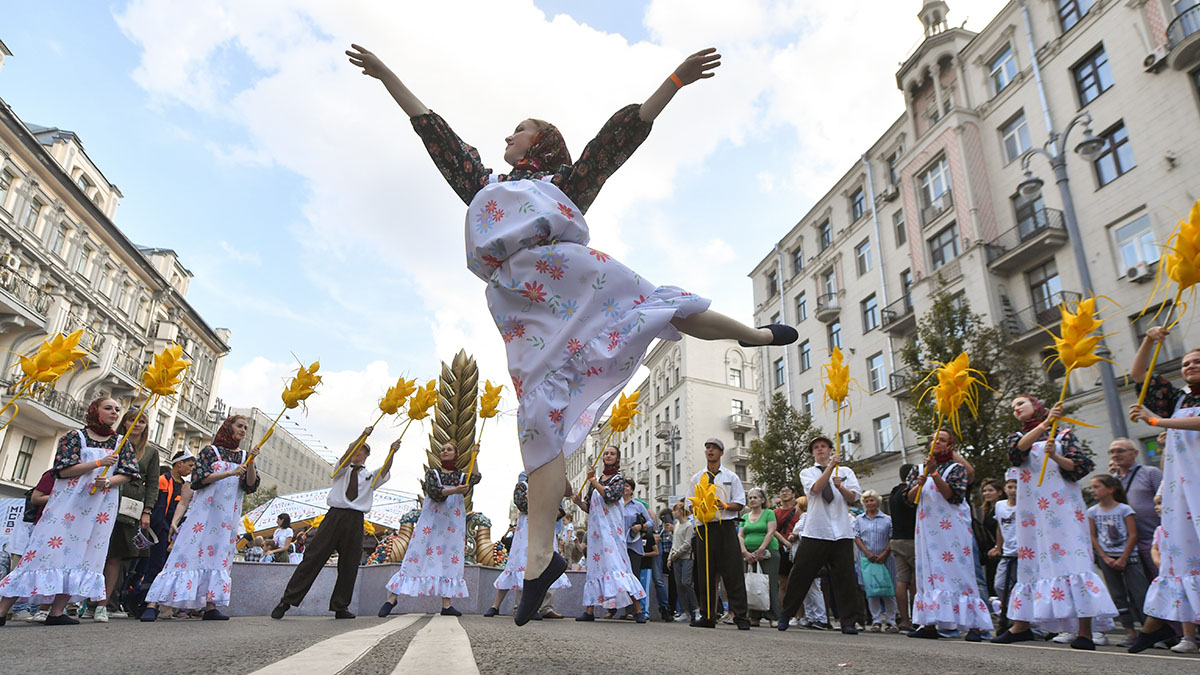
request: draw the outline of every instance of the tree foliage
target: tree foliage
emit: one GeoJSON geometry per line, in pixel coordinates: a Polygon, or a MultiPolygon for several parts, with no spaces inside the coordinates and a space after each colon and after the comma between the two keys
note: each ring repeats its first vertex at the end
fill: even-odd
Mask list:
{"type": "Polygon", "coordinates": [[[252,493],[245,495],[243,500],[242,511],[243,514],[247,513],[278,496],[278,492],[276,484],[269,487],[260,489],[252,493]]]}
{"type": "Polygon", "coordinates": [[[749,469],[757,484],[773,496],[785,485],[790,485],[799,492],[799,475],[802,470],[812,465],[812,458],[807,451],[807,445],[810,438],[824,434],[809,414],[799,412],[788,404],[783,394],[776,394],[773,398],[767,416],[765,432],[760,439],[752,440],[749,451],[749,469]]]}

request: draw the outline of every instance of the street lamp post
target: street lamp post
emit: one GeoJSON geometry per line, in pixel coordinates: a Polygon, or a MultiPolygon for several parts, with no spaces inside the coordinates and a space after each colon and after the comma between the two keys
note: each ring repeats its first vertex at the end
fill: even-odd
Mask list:
{"type": "Polygon", "coordinates": [[[669,471],[671,488],[671,496],[677,495],[677,476],[675,468],[676,466],[676,455],[681,437],[678,425],[674,425],[671,430],[671,434],[668,440],[671,453],[671,464],[668,470],[669,471]]]}
{"type": "MultiPolygon", "coordinates": [[[[1030,161],[1034,155],[1041,155],[1046,158],[1052,169],[1060,192],[1066,229],[1085,294],[1094,297],[1095,292],[1078,224],[1067,173],[1066,151],[1068,137],[1075,126],[1082,122],[1084,126],[1084,139],[1074,147],[1075,152],[1088,161],[1093,161],[1104,148],[1106,141],[1094,135],[1090,127],[1094,119],[1087,111],[1076,114],[1061,135],[1052,131],[1045,147],[1027,150],[1022,157],[1021,167],[1026,176],[1018,187],[1018,193],[1028,201],[1034,201],[1041,193],[1044,181],[1032,175],[1029,169],[1030,161]]],[[[1100,361],[1101,384],[1114,437],[1128,437],[1124,411],[1119,400],[1114,372],[1110,363],[1106,361],[1100,361]]],[[[1108,352],[1102,341],[1097,347],[1099,352],[1108,352]]]]}

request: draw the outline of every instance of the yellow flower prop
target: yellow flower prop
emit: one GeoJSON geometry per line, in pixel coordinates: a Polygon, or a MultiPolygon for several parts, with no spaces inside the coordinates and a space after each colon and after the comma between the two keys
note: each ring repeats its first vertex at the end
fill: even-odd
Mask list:
{"type": "Polygon", "coordinates": [[[52,387],[59,377],[73,369],[77,360],[87,355],[86,351],[77,348],[83,334],[83,329],[79,329],[68,335],[60,334],[51,339],[44,341],[33,356],[19,356],[19,362],[24,376],[13,384],[12,390],[16,392],[10,401],[0,408],[0,416],[10,408],[14,408],[14,415],[0,427],[1,431],[15,418],[18,408],[16,404],[19,399],[52,387]]]}
{"type": "MultiPolygon", "coordinates": [[[[143,372],[141,389],[145,390],[147,396],[138,406],[138,412],[119,441],[114,452],[120,452],[130,433],[137,424],[145,410],[155,405],[159,399],[173,395],[183,380],[184,373],[191,363],[182,358],[183,352],[181,345],[172,344],[154,355],[152,361],[143,372]]],[[[105,466],[100,475],[102,477],[108,473],[110,466],[105,466]]],[[[89,494],[95,494],[97,487],[93,485],[89,494]]]]}
{"type": "Polygon", "coordinates": [[[310,528],[318,528],[323,521],[325,514],[321,514],[312,519],[310,523],[310,528]]]}
{"type": "MultiPolygon", "coordinates": [[[[694,489],[693,495],[689,499],[692,505],[693,514],[699,523],[703,525],[702,534],[698,531],[704,544],[706,576],[705,574],[706,588],[711,588],[709,573],[710,567],[709,561],[708,528],[709,523],[716,519],[720,508],[724,509],[724,504],[716,495],[717,485],[711,482],[706,471],[694,489]]],[[[712,616],[711,593],[706,595],[709,604],[707,616],[712,616]]]]}
{"type": "MultiPolygon", "coordinates": [[[[941,363],[917,385],[919,387],[931,378],[936,378],[936,384],[930,386],[918,400],[918,407],[932,392],[938,419],[931,438],[930,449],[931,455],[943,422],[949,420],[956,435],[961,435],[961,428],[959,419],[961,407],[965,404],[973,417],[978,415],[979,387],[989,388],[981,371],[971,368],[968,355],[964,350],[957,358],[945,363],[941,363]]],[[[923,476],[917,492],[915,501],[919,503],[921,489],[927,476],[923,476]]]]}
{"type": "Polygon", "coordinates": [[[376,531],[374,525],[370,522],[364,519],[363,524],[363,529],[365,534],[373,536],[376,531]]]}
{"type": "Polygon", "coordinates": [[[823,366],[822,378],[825,382],[823,399],[826,403],[833,402],[835,406],[835,433],[834,437],[838,446],[836,450],[840,452],[841,436],[841,412],[843,407],[847,407],[847,419],[852,411],[847,401],[851,386],[860,386],[849,374],[849,365],[845,363],[843,354],[839,347],[835,346],[831,353],[830,362],[823,366]]]}
{"type": "MultiPolygon", "coordinates": [[[[437,381],[431,378],[424,386],[418,387],[409,400],[408,405],[408,419],[396,443],[401,440],[414,420],[421,420],[429,416],[429,411],[438,401],[437,381]]],[[[389,464],[396,450],[390,449],[383,465],[389,464]]],[[[372,480],[371,487],[374,488],[381,475],[377,474],[372,480]]],[[[407,382],[406,388],[412,384],[407,382]]]]}
{"type": "MultiPolygon", "coordinates": [[[[609,442],[614,434],[623,432],[628,429],[634,416],[642,414],[638,407],[638,401],[640,397],[640,392],[635,392],[628,397],[623,393],[618,397],[618,402],[613,404],[607,423],[609,431],[603,442],[599,445],[599,451],[593,461],[592,468],[595,468],[603,452],[604,448],[608,447],[609,442]]],[[[581,485],[577,494],[581,496],[585,484],[581,485]]]]}
{"type": "MultiPolygon", "coordinates": [[[[314,361],[310,366],[306,367],[301,364],[296,374],[287,385],[281,395],[284,406],[255,447],[261,448],[272,435],[277,424],[287,410],[294,409],[304,404],[305,400],[315,392],[315,387],[321,383],[323,377],[316,374],[320,366],[319,361],[314,361]]],[[[246,466],[254,460],[250,456],[241,465],[246,466]]]]}
{"type": "MultiPolygon", "coordinates": [[[[416,388],[415,379],[405,380],[402,375],[395,385],[389,388],[379,402],[378,407],[380,414],[372,424],[372,428],[380,422],[385,415],[392,415],[396,414],[416,388]]],[[[366,440],[366,436],[362,436],[339,464],[331,478],[337,475],[350,461],[358,449],[366,440]]]]}
{"type": "MultiPolygon", "coordinates": [[[[1177,285],[1177,290],[1163,325],[1168,329],[1173,328],[1181,318],[1174,316],[1176,309],[1180,307],[1184,291],[1200,283],[1200,199],[1191,208],[1188,219],[1182,220],[1167,240],[1166,254],[1161,257],[1147,307],[1161,290],[1167,293],[1168,280],[1177,285]]],[[[1155,345],[1137,402],[1139,406],[1143,405],[1162,344],[1160,341],[1155,345]]],[[[1161,307],[1151,321],[1156,320],[1161,307]]]]}
{"type": "Polygon", "coordinates": [[[482,432],[487,420],[497,415],[501,392],[503,388],[502,385],[493,385],[489,380],[485,380],[484,393],[480,396],[478,416],[483,419],[480,428],[468,467],[467,476],[473,475],[473,469],[477,456],[482,436],[482,432]]]}
{"type": "Polygon", "coordinates": [[[253,535],[254,530],[252,521],[250,520],[248,516],[244,516],[242,522],[244,529],[247,534],[253,535]]]}

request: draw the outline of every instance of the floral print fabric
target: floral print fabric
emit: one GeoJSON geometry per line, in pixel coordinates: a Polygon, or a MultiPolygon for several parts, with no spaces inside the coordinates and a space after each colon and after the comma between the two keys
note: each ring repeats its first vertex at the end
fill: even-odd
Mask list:
{"type": "MultiPolygon", "coordinates": [[[[1161,556],[1159,575],[1152,582],[1146,595],[1144,610],[1147,615],[1173,621],[1200,622],[1200,520],[1192,516],[1200,512],[1200,432],[1169,429],[1163,460],[1163,478],[1160,489],[1162,500],[1161,537],[1158,543],[1161,556]]],[[[1178,407],[1172,411],[1172,418],[1193,417],[1200,414],[1200,406],[1189,406],[1194,397],[1180,391],[1177,400],[1178,407]]]]}
{"type": "MultiPolygon", "coordinates": [[[[526,513],[521,513],[518,518],[512,541],[512,546],[505,567],[494,583],[494,587],[499,590],[523,590],[526,567],[528,540],[528,525],[526,513]]],[[[551,584],[550,589],[567,588],[571,585],[565,573],[551,584]]]]}
{"type": "MultiPolygon", "coordinates": [[[[425,500],[400,570],[391,577],[387,584],[388,591],[398,595],[456,598],[468,597],[468,588],[463,576],[464,568],[466,525],[465,499],[463,494],[444,495],[442,500],[433,499],[425,500]]],[[[439,483],[437,493],[441,494],[441,487],[452,487],[461,483],[439,483]]],[[[438,479],[445,472],[433,472],[438,479]]],[[[461,477],[461,472],[452,472],[461,477]]]]}
{"type": "MultiPolygon", "coordinates": [[[[235,469],[244,459],[243,451],[210,445],[200,450],[191,478],[191,486],[193,490],[201,490],[217,483],[204,484],[203,480],[214,473],[235,469]],[[218,468],[219,464],[225,468],[218,468]]],[[[256,473],[254,485],[247,484],[245,475],[236,481],[244,493],[254,493],[261,483],[261,476],[256,473]]]]}
{"type": "MultiPolygon", "coordinates": [[[[443,486],[457,486],[463,484],[463,471],[447,471],[439,469],[429,469],[426,473],[422,484],[422,488],[427,497],[436,501],[443,501],[447,498],[443,494],[443,486]]],[[[477,484],[481,479],[481,475],[477,473],[472,473],[471,485],[477,484]]]]}
{"type": "MultiPolygon", "coordinates": [[[[1074,468],[1069,471],[1052,462],[1047,467],[1047,473],[1054,471],[1060,473],[1065,480],[1071,482],[1077,482],[1092,472],[1094,468],[1094,462],[1085,452],[1073,430],[1065,429],[1059,433],[1056,445],[1056,453],[1065,458],[1070,459],[1074,462],[1074,468]]],[[[1022,451],[1018,446],[1019,441],[1024,434],[1020,432],[1015,432],[1008,437],[1008,452],[1010,461],[1013,466],[1022,466],[1029,455],[1029,451],[1022,451]]],[[[1045,442],[1050,435],[1047,430],[1037,441],[1045,442]]],[[[1040,474],[1041,465],[1037,467],[1040,474]]]]}
{"type": "MultiPolygon", "coordinates": [[[[102,441],[96,441],[86,436],[86,430],[66,434],[60,438],[57,446],[52,469],[56,478],[61,470],[78,464],[82,461],[94,461],[100,458],[82,459],[82,453],[85,437],[87,447],[107,450],[109,454],[114,451],[119,440],[119,434],[113,434],[102,441]]],[[[109,470],[109,475],[127,475],[133,478],[140,475],[135,449],[131,443],[127,442],[118,458],[118,462],[109,470]]]]}
{"type": "Polygon", "coordinates": [[[600,605],[610,610],[631,605],[633,600],[646,598],[646,594],[635,572],[631,571],[630,564],[626,551],[623,510],[619,505],[606,502],[600,492],[593,490],[589,496],[588,537],[586,565],[586,579],[583,595],[583,603],[585,607],[600,605]]]}

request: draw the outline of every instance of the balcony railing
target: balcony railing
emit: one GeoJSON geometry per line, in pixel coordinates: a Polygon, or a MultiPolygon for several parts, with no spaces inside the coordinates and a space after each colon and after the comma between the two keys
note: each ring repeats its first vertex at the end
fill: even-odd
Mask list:
{"type": "Polygon", "coordinates": [[[840,313],[839,299],[837,293],[826,293],[818,296],[815,313],[818,320],[824,323],[828,323],[836,319],[840,313]]]}
{"type": "Polygon", "coordinates": [[[1016,342],[1025,342],[1033,336],[1038,334],[1042,328],[1049,329],[1061,322],[1060,304],[1065,301],[1070,306],[1079,301],[1082,297],[1081,293],[1070,291],[1061,291],[1056,293],[1047,301],[1023,309],[1010,316],[1004,318],[1000,325],[1012,340],[1016,342]]]}
{"type": "Polygon", "coordinates": [[[671,490],[669,485],[660,485],[655,488],[655,499],[658,501],[667,501],[671,495],[671,490]]]}
{"type": "Polygon", "coordinates": [[[0,288],[10,294],[19,302],[45,318],[51,301],[51,296],[33,284],[23,276],[10,270],[4,270],[0,275],[0,288]]]}
{"type": "Polygon", "coordinates": [[[893,396],[899,398],[905,398],[911,395],[912,387],[916,385],[919,379],[911,368],[905,367],[889,375],[889,393],[893,396]]]}
{"type": "Polygon", "coordinates": [[[748,431],[754,429],[754,420],[751,414],[747,413],[735,413],[730,416],[729,426],[732,431],[748,431]]]}
{"type": "Polygon", "coordinates": [[[649,485],[649,469],[643,469],[638,471],[637,476],[637,482],[644,485],[649,485]]]}
{"type": "Polygon", "coordinates": [[[749,448],[745,446],[734,446],[729,449],[729,461],[739,462],[746,461],[749,459],[749,448]]]}
{"type": "MultiPolygon", "coordinates": [[[[50,389],[38,392],[28,396],[24,400],[35,401],[71,419],[81,423],[85,420],[88,407],[61,391],[50,389]]],[[[5,393],[10,396],[16,393],[15,382],[5,382],[5,393]]]]}
{"type": "Polygon", "coordinates": [[[913,307],[910,296],[905,295],[901,298],[891,303],[881,310],[881,327],[886,331],[902,329],[909,322],[908,319],[913,318],[913,307]]]}
{"type": "Polygon", "coordinates": [[[1166,32],[1170,49],[1173,49],[1190,36],[1200,33],[1200,3],[1182,11],[1169,25],[1166,32]]]}
{"type": "Polygon", "coordinates": [[[659,451],[655,453],[655,466],[661,469],[665,469],[671,467],[671,454],[667,451],[659,451]]]}
{"type": "Polygon", "coordinates": [[[195,402],[186,399],[179,402],[178,411],[186,415],[199,425],[203,427],[209,423],[208,415],[201,405],[195,402]]]}
{"type": "Polygon", "coordinates": [[[113,364],[114,369],[136,381],[140,381],[140,377],[143,367],[141,360],[129,354],[122,352],[117,352],[114,357],[113,364]]]}
{"type": "Polygon", "coordinates": [[[1045,246],[1058,246],[1065,242],[1067,238],[1062,211],[1043,208],[1035,211],[1020,220],[1017,226],[1002,233],[986,245],[987,262],[994,269],[1001,269],[1018,265],[1023,257],[1021,254],[1035,248],[1040,249],[1045,246]]]}
{"type": "Polygon", "coordinates": [[[671,435],[671,424],[668,422],[658,422],[655,426],[654,436],[660,439],[668,439],[671,435]]]}
{"type": "Polygon", "coordinates": [[[951,191],[948,189],[921,208],[921,218],[922,226],[928,225],[953,207],[953,199],[951,191]]]}

